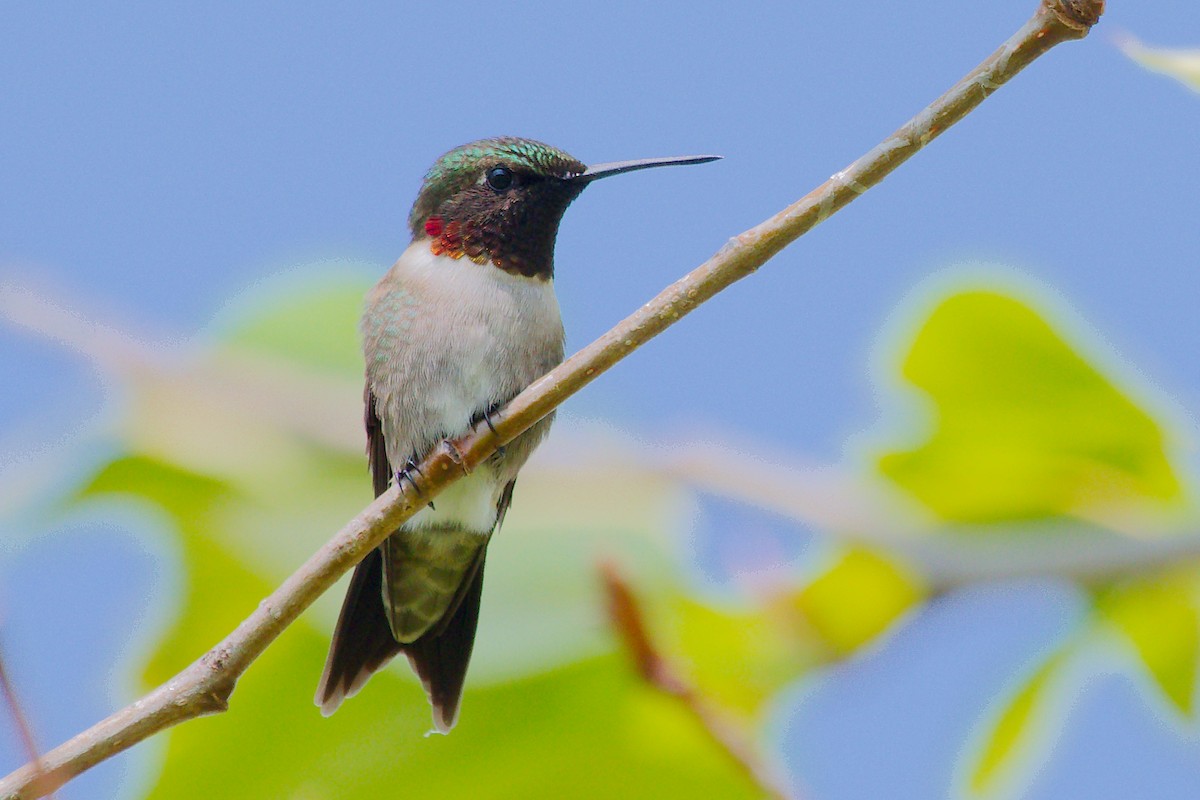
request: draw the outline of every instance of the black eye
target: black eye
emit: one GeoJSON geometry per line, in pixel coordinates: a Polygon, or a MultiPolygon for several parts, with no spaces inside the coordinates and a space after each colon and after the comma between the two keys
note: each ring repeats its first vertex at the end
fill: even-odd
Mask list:
{"type": "Polygon", "coordinates": [[[486,174],[486,182],[492,189],[498,192],[503,192],[510,188],[514,182],[514,176],[511,170],[502,166],[497,166],[490,169],[486,174]]]}

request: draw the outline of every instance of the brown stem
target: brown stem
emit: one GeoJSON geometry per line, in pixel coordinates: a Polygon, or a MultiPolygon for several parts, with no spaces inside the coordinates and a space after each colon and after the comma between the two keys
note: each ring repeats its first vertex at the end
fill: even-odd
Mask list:
{"type": "Polygon", "coordinates": [[[6,662],[0,649],[0,693],[8,707],[17,733],[34,773],[32,782],[36,788],[47,792],[47,796],[53,798],[52,787],[46,788],[40,785],[45,780],[43,763],[32,728],[20,702],[14,686],[7,672],[6,662]]]}
{"type": "Polygon", "coordinates": [[[181,721],[225,709],[238,677],[299,614],[402,523],[454,480],[473,469],[500,446],[514,439],[621,359],[723,289],[755,271],[780,250],[870,188],[985,99],[993,91],[1056,44],[1084,37],[1103,9],[1103,0],[1043,0],[1034,15],[1019,31],[961,81],[871,151],[775,216],[730,240],[718,253],[554,370],[532,384],[492,418],[496,434],[483,427],[442,446],[420,463],[424,491],[390,489],[359,514],[280,586],[222,642],[166,684],[44,755],[45,779],[34,785],[39,771],[29,764],[0,780],[0,799],[21,800],[41,796],[92,766],[181,721]]]}
{"type": "Polygon", "coordinates": [[[645,623],[641,607],[628,582],[618,567],[613,562],[602,562],[599,569],[607,601],[609,619],[620,641],[643,680],[656,689],[677,699],[695,719],[700,727],[737,768],[769,797],[778,800],[796,800],[795,795],[787,791],[782,781],[768,765],[761,760],[748,734],[697,689],[661,652],[654,642],[645,623]]]}

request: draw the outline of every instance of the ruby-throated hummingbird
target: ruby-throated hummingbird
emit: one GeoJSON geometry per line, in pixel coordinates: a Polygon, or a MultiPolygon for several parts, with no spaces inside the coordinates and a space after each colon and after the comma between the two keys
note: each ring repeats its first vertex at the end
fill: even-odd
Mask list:
{"type": "MultiPolygon", "coordinates": [[[[545,373],[563,360],[564,332],[553,287],[553,251],[559,223],[568,205],[595,179],[645,168],[712,161],[716,156],[649,159],[588,166],[558,149],[524,138],[495,138],[470,143],[444,154],[429,171],[409,216],[412,243],[368,295],[361,325],[366,368],[365,411],[368,456],[377,497],[394,481],[420,479],[408,470],[445,438],[460,436],[545,373]]],[[[518,471],[548,431],[552,418],[547,416],[403,524],[356,568],[344,602],[315,700],[327,716],[397,654],[404,651],[430,697],[436,729],[446,733],[454,726],[478,621],[486,547],[511,502],[518,471]]]]}

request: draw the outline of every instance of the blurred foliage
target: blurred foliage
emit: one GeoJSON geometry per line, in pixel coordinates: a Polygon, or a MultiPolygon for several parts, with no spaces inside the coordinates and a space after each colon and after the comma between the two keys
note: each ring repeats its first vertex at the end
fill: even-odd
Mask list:
{"type": "Polygon", "coordinates": [[[250,352],[318,371],[331,373],[357,380],[362,371],[358,327],[362,303],[368,285],[348,282],[343,285],[325,286],[316,291],[291,294],[287,301],[254,310],[252,314],[236,319],[222,334],[216,346],[223,352],[250,352]]]}
{"type": "Polygon", "coordinates": [[[1015,756],[1023,751],[1036,724],[1036,715],[1052,677],[1061,661],[1061,657],[1056,656],[1044,661],[1023,683],[995,720],[980,752],[970,778],[970,790],[977,794],[987,792],[1002,775],[1015,756]]]}
{"type": "Polygon", "coordinates": [[[1149,579],[1135,579],[1110,588],[1102,594],[1097,606],[1102,619],[1111,623],[1129,642],[1166,699],[1182,714],[1192,715],[1200,647],[1200,632],[1196,603],[1196,584],[1194,575],[1167,575],[1149,579]]]}
{"type": "MultiPolygon", "coordinates": [[[[560,451],[523,471],[512,510],[490,553],[486,597],[461,722],[451,737],[422,737],[430,727],[428,703],[403,662],[382,673],[329,720],[311,704],[341,593],[335,590],[279,639],[241,680],[228,714],[191,722],[169,732],[161,772],[144,782],[148,797],[317,798],[437,794],[452,797],[755,797],[758,793],[674,701],[641,684],[614,646],[594,572],[598,557],[615,558],[645,595],[651,627],[666,654],[733,723],[757,730],[782,689],[814,670],[830,668],[876,642],[936,590],[917,568],[882,551],[851,545],[786,578],[719,601],[695,585],[678,549],[694,512],[694,491],[649,459],[592,446],[560,451]]],[[[231,630],[266,594],[371,498],[359,430],[361,364],[354,330],[364,285],[344,281],[284,295],[246,310],[191,359],[168,367],[148,359],[115,376],[128,391],[116,452],[70,500],[77,505],[119,497],[157,509],[184,562],[181,613],[143,670],[146,686],[163,682],[231,630]]],[[[937,299],[894,366],[911,391],[924,393],[932,413],[925,440],[880,455],[879,471],[890,484],[928,510],[936,523],[926,538],[986,533],[1021,542],[1053,535],[1058,521],[1122,519],[1186,508],[1187,484],[1171,464],[1169,432],[1026,301],[997,291],[971,289],[937,299]]],[[[1179,570],[1095,586],[1096,608],[1087,629],[1028,669],[983,717],[962,771],[967,792],[992,795],[1007,785],[1017,763],[1047,757],[1036,734],[1052,689],[1081,647],[1101,636],[1121,642],[1176,714],[1191,715],[1200,642],[1194,574],[1179,570]]],[[[904,510],[891,510],[910,528],[921,523],[904,510]]]]}
{"type": "Polygon", "coordinates": [[[1119,41],[1119,45],[1124,53],[1147,69],[1172,77],[1194,91],[1200,91],[1200,49],[1174,49],[1149,47],[1132,38],[1125,38],[1119,41]]]}
{"type": "Polygon", "coordinates": [[[761,607],[730,607],[717,605],[681,591],[676,591],[667,596],[658,598],[656,618],[661,648],[681,662],[688,676],[700,691],[727,710],[751,721],[775,694],[807,669],[822,662],[823,654],[798,626],[793,614],[776,603],[761,607]]]}
{"type": "Polygon", "coordinates": [[[884,630],[901,614],[921,599],[924,591],[919,579],[897,564],[865,549],[853,548],[841,555],[833,566],[795,593],[794,601],[824,643],[837,655],[846,656],[867,643],[884,630]]]}
{"type": "MultiPolygon", "coordinates": [[[[1165,428],[1074,347],[1029,303],[997,291],[969,290],[944,296],[921,323],[899,366],[903,379],[927,395],[934,413],[929,438],[913,450],[883,454],[879,462],[883,474],[930,509],[953,533],[996,534],[998,523],[1043,523],[1025,530],[1019,526],[1004,528],[1002,536],[1058,535],[1044,523],[1073,516],[1103,525],[1108,518],[1124,530],[1132,519],[1142,519],[1154,530],[1156,515],[1184,510],[1188,493],[1169,458],[1170,442],[1165,428]]],[[[1200,648],[1195,576],[1171,574],[1098,587],[1092,630],[1096,637],[1114,629],[1170,704],[1181,714],[1191,715],[1200,648]]],[[[1021,759],[1046,757],[1031,746],[1050,681],[1075,648],[1091,641],[1086,634],[1034,667],[985,720],[968,782],[971,793],[987,794],[1002,786],[1021,759]]]]}
{"type": "Polygon", "coordinates": [[[1127,506],[1141,500],[1157,503],[1181,499],[1181,487],[1166,457],[1164,432],[1153,419],[1066,343],[1036,312],[1016,299],[992,292],[970,291],[947,297],[921,326],[901,368],[904,378],[926,393],[934,406],[935,428],[929,440],[915,450],[884,455],[880,464],[885,475],[929,506],[943,520],[958,522],[992,522],[1039,519],[1072,513],[1087,517],[1106,506],[1127,506]]]}

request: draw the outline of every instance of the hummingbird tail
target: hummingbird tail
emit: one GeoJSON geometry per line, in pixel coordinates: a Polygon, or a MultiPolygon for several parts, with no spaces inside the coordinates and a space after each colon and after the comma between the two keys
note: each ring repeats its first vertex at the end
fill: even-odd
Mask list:
{"type": "Polygon", "coordinates": [[[459,591],[440,621],[410,643],[398,643],[391,627],[381,591],[384,575],[382,550],[377,549],[371,552],[355,570],[337,625],[323,674],[314,700],[325,716],[331,715],[345,699],[355,694],[373,673],[381,669],[398,653],[404,652],[423,685],[432,707],[434,724],[439,733],[448,733],[456,723],[466,674],[472,651],[479,615],[486,548],[482,546],[465,574],[459,591]]]}
{"type": "Polygon", "coordinates": [[[410,644],[400,645],[413,669],[421,680],[432,707],[434,723],[439,732],[448,733],[456,723],[466,675],[473,647],[479,615],[483,580],[484,552],[481,551],[475,568],[457,606],[450,609],[442,623],[410,644]]]}
{"type": "Polygon", "coordinates": [[[345,699],[355,694],[373,673],[384,667],[402,648],[392,635],[380,594],[383,573],[381,552],[376,548],[356,567],[341,610],[325,666],[314,699],[324,716],[330,716],[345,699]]]}

